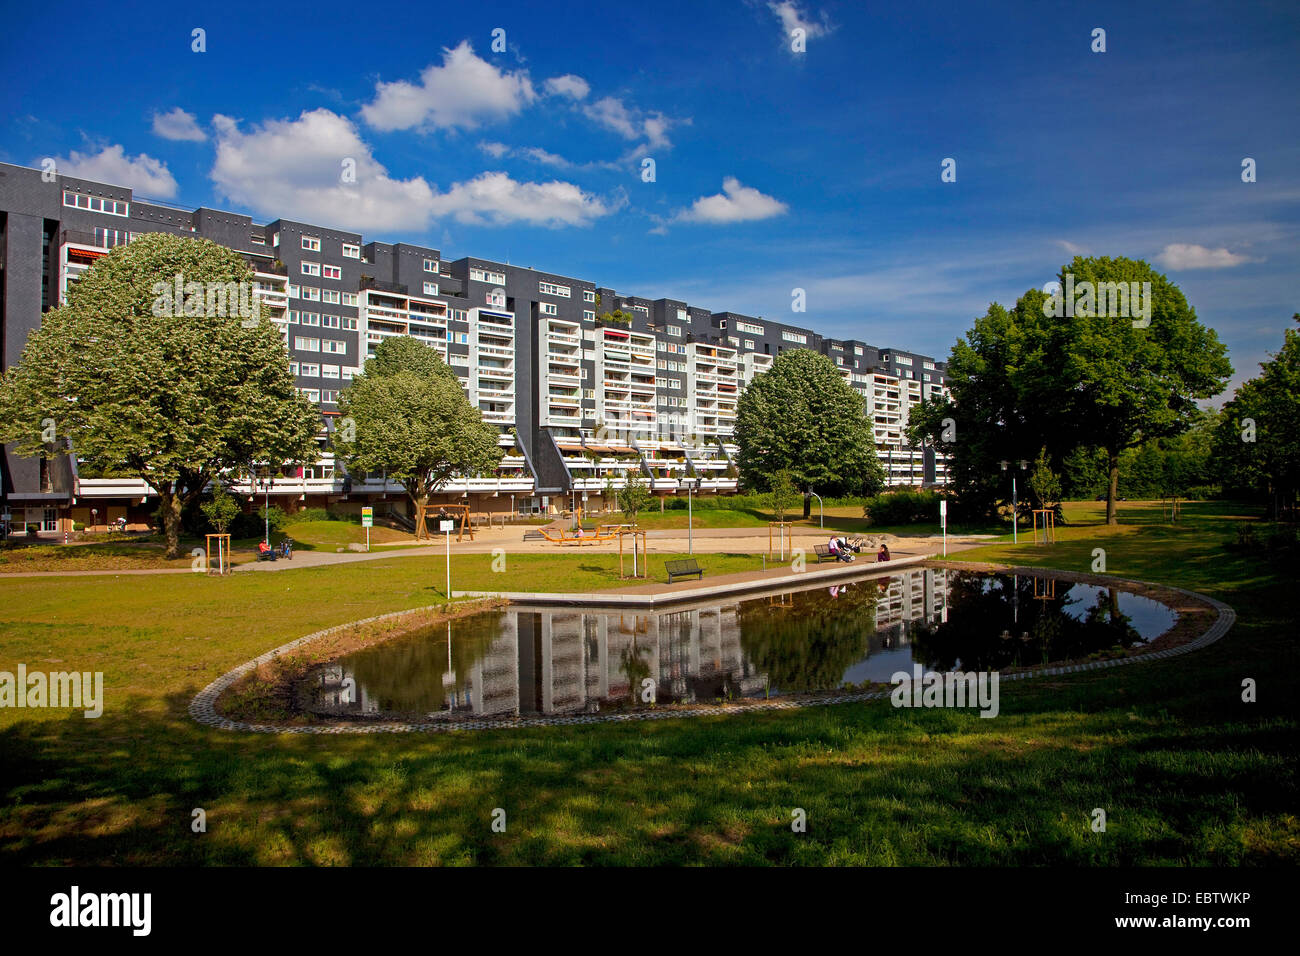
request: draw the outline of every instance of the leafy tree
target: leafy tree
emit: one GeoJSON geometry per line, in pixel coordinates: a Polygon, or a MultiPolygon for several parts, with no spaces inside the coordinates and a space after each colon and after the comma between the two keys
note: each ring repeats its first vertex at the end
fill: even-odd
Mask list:
{"type": "Polygon", "coordinates": [[[1122,258],[1076,258],[1059,273],[1060,283],[1125,283],[1150,283],[1149,324],[1131,317],[1110,317],[1086,306],[1071,317],[1050,317],[1046,293],[1030,289],[1010,312],[995,303],[969,333],[954,346],[947,373],[951,402],[928,402],[912,413],[910,434],[942,442],[944,418],[953,419],[953,481],[964,504],[986,512],[1004,499],[998,460],[1027,458],[1025,451],[1045,447],[1056,461],[1080,447],[1101,448],[1106,456],[1107,523],[1117,524],[1116,505],[1122,453],[1146,441],[1178,435],[1199,420],[1197,401],[1219,394],[1232,370],[1215,332],[1201,325],[1179,288],[1144,262],[1122,258]]]}
{"type": "Polygon", "coordinates": [[[226,533],[231,522],[241,511],[239,503],[217,480],[214,484],[214,490],[211,500],[203,503],[201,509],[208,522],[217,533],[226,533]]]}
{"type": "Polygon", "coordinates": [[[1035,462],[1029,481],[1031,492],[1039,509],[1055,509],[1061,500],[1061,482],[1059,477],[1052,469],[1046,448],[1042,448],[1035,462]]]}
{"type": "MultiPolygon", "coordinates": [[[[1288,511],[1294,512],[1297,493],[1300,488],[1300,329],[1287,329],[1284,334],[1284,345],[1268,362],[1262,363],[1260,375],[1244,383],[1226,405],[1214,436],[1214,449],[1225,483],[1268,497],[1275,518],[1288,511]]],[[[1300,313],[1292,317],[1300,324],[1300,313]]]]}
{"type": "Polygon", "coordinates": [[[169,556],[180,556],[181,510],[194,502],[218,474],[256,462],[314,461],[320,416],[315,406],[296,393],[281,334],[250,295],[253,274],[239,254],[209,241],[150,232],[104,256],[69,291],[67,304],[42,316],[42,326],[29,337],[20,362],[7,371],[0,386],[0,440],[14,443],[21,455],[53,454],[56,449],[44,440],[42,419],[53,419],[60,452],[65,438],[89,470],[131,474],[147,483],[156,493],[169,556]],[[176,281],[181,282],[182,297],[172,299],[176,281]]]}
{"type": "Polygon", "coordinates": [[[642,510],[646,509],[653,500],[653,495],[637,470],[629,469],[626,474],[625,486],[618,492],[617,497],[619,508],[632,524],[635,524],[637,514],[642,510]]]}
{"type": "Polygon", "coordinates": [[[1149,439],[1169,437],[1182,433],[1199,418],[1198,401],[1221,393],[1232,370],[1224,347],[1213,330],[1202,326],[1180,289],[1145,262],[1120,257],[1076,258],[1057,277],[1063,284],[1071,274],[1075,283],[1150,283],[1149,326],[1129,318],[1109,317],[1096,308],[1070,318],[1049,321],[1045,338],[1036,344],[1021,371],[1021,399],[1063,424],[1072,443],[1096,445],[1107,455],[1107,524],[1117,524],[1116,501],[1118,494],[1120,453],[1149,439]]]}
{"type": "Polygon", "coordinates": [[[747,487],[762,491],[770,490],[776,473],[787,470],[800,490],[817,490],[830,496],[872,495],[884,486],[884,473],[875,452],[873,430],[866,416],[863,398],[844,380],[835,364],[828,358],[807,349],[795,349],[777,356],[770,370],[747,385],[738,402],[735,439],[739,449],[738,462],[740,477],[747,487]]]}
{"type": "Polygon", "coordinates": [[[769,496],[770,504],[775,520],[784,521],[788,510],[799,494],[793,474],[787,469],[781,469],[772,476],[769,496]]]}
{"type": "Polygon", "coordinates": [[[483,421],[481,412],[470,404],[455,372],[428,346],[408,336],[386,338],[340,397],[341,422],[351,418],[351,427],[334,430],[334,446],[350,471],[384,471],[402,485],[415,510],[416,538],[428,536],[424,520],[430,499],[454,476],[479,474],[496,468],[502,456],[497,429],[483,421]]]}

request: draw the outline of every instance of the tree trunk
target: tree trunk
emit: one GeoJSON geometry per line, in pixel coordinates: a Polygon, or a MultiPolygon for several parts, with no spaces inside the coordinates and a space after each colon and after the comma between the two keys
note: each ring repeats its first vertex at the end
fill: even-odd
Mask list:
{"type": "Polygon", "coordinates": [[[428,494],[420,497],[411,496],[415,509],[415,536],[417,541],[422,538],[429,537],[425,519],[428,503],[428,494]]]}
{"type": "Polygon", "coordinates": [[[803,497],[803,519],[806,520],[810,519],[811,509],[811,494],[805,493],[803,497]]]}
{"type": "Polygon", "coordinates": [[[1108,449],[1108,483],[1106,516],[1108,525],[1118,525],[1116,504],[1118,495],[1119,463],[1119,453],[1115,450],[1108,449]]]}
{"type": "Polygon", "coordinates": [[[170,559],[182,557],[180,540],[181,524],[181,502],[179,496],[168,490],[160,492],[160,513],[167,546],[166,557],[170,559]]]}

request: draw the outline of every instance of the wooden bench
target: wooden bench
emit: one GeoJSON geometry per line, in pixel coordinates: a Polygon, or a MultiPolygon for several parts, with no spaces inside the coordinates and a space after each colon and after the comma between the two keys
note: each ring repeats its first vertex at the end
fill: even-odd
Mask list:
{"type": "Polygon", "coordinates": [[[829,545],[825,544],[816,544],[814,548],[817,559],[817,563],[827,560],[837,561],[838,557],[830,551],[829,545]]]}
{"type": "Polygon", "coordinates": [[[538,540],[546,540],[545,536],[540,531],[534,530],[530,530],[523,533],[523,541],[538,540]]]}
{"type": "Polygon", "coordinates": [[[688,577],[694,575],[697,579],[702,580],[703,570],[694,559],[665,561],[665,568],[669,578],[668,583],[673,583],[676,577],[688,577]]]}

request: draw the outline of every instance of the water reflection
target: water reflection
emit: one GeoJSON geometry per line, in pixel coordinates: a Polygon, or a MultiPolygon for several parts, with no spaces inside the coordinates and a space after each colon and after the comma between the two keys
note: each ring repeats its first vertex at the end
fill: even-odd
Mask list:
{"type": "Polygon", "coordinates": [[[665,612],[643,612],[594,609],[513,607],[463,618],[362,650],[314,673],[315,696],[322,709],[335,713],[424,715],[444,718],[579,713],[644,708],[649,703],[697,703],[834,689],[883,680],[917,662],[930,669],[996,669],[1080,656],[1117,646],[1128,647],[1163,632],[1174,621],[1172,612],[1153,601],[1122,592],[1037,578],[914,569],[888,577],[665,612]]]}

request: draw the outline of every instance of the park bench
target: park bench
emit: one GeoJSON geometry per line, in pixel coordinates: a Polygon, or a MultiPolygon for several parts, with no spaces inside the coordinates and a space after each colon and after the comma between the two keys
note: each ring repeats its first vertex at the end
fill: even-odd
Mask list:
{"type": "Polygon", "coordinates": [[[528,530],[523,533],[523,541],[538,540],[546,540],[546,538],[540,531],[534,530],[528,530]]]}
{"type": "Polygon", "coordinates": [[[834,561],[838,560],[837,556],[831,552],[829,546],[825,544],[816,544],[814,548],[817,559],[817,563],[821,563],[824,559],[834,561]]]}
{"type": "Polygon", "coordinates": [[[697,579],[702,580],[703,570],[694,559],[665,561],[665,568],[671,585],[676,577],[688,577],[694,575],[697,579]]]}

